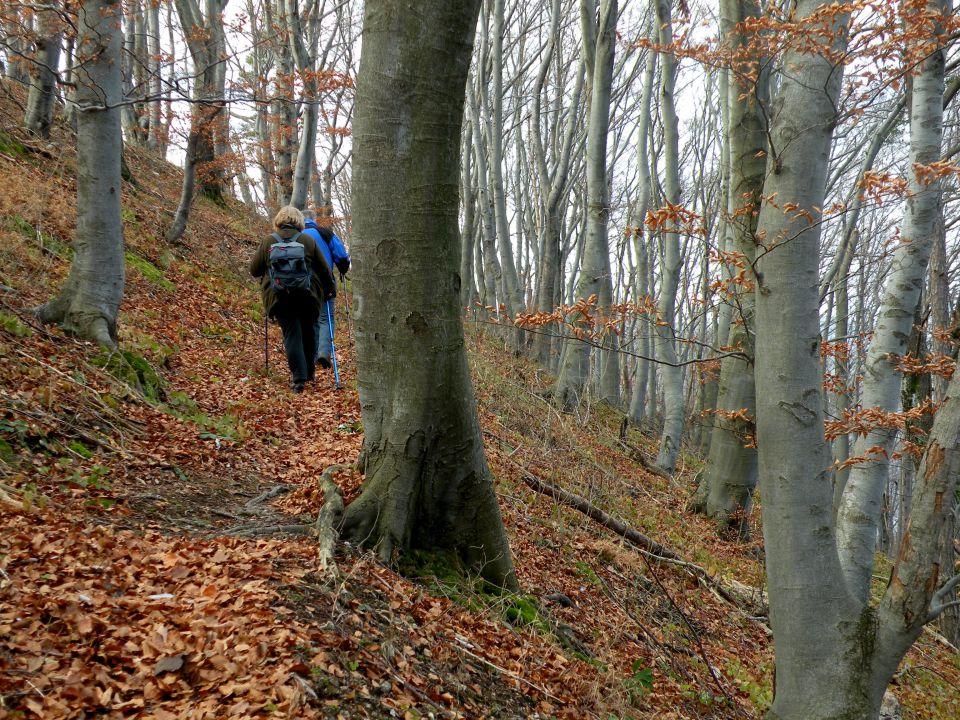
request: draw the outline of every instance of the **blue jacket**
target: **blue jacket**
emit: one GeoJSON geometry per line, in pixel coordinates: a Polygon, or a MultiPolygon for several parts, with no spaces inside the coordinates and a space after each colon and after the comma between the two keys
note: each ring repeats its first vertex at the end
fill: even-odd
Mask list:
{"type": "Polygon", "coordinates": [[[316,242],[318,247],[324,255],[330,268],[336,268],[342,275],[349,271],[350,264],[349,254],[338,237],[328,228],[319,228],[314,220],[306,220],[303,233],[313,238],[316,242]]]}

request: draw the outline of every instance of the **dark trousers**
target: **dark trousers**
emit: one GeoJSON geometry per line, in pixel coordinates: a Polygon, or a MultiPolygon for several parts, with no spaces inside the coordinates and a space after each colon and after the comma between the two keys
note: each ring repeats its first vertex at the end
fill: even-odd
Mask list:
{"type": "Polygon", "coordinates": [[[282,329],[284,347],[293,383],[301,383],[313,379],[315,374],[315,350],[316,344],[314,326],[317,316],[315,308],[308,310],[278,310],[275,316],[282,329]]]}

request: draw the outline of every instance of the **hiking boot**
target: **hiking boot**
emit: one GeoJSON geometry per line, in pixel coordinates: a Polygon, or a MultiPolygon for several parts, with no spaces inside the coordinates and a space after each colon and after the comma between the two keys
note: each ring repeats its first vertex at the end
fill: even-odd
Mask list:
{"type": "Polygon", "coordinates": [[[317,363],[324,369],[328,369],[332,367],[332,363],[330,358],[326,356],[319,356],[317,359],[317,363]]]}
{"type": "Polygon", "coordinates": [[[304,392],[304,382],[300,381],[296,381],[291,383],[291,389],[293,393],[298,394],[304,392]]]}

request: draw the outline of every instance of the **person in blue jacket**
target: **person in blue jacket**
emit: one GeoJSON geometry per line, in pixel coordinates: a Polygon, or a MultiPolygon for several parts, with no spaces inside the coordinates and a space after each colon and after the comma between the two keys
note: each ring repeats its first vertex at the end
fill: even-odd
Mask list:
{"type": "MultiPolygon", "coordinates": [[[[316,222],[314,210],[305,210],[303,214],[305,219],[303,233],[313,238],[327,261],[331,269],[335,267],[343,278],[350,268],[350,257],[342,242],[329,227],[319,227],[316,222]]],[[[333,349],[332,336],[334,328],[334,299],[329,299],[321,309],[315,325],[316,349],[316,363],[326,369],[332,366],[331,360],[333,349]]]]}

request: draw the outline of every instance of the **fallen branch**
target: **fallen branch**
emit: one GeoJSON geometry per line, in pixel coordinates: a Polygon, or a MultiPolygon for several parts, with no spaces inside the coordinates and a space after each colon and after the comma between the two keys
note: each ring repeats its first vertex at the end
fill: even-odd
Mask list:
{"type": "Polygon", "coordinates": [[[309,536],[314,534],[314,529],[308,525],[296,523],[292,524],[282,524],[265,526],[257,524],[257,525],[238,526],[224,531],[227,534],[239,537],[253,538],[256,537],[264,537],[276,535],[282,535],[309,536]]]}
{"type": "Polygon", "coordinates": [[[726,586],[700,566],[683,560],[677,553],[634,529],[595,506],[585,498],[560,488],[531,474],[518,464],[514,463],[528,486],[560,503],[577,510],[601,525],[624,538],[650,560],[671,564],[684,569],[725,600],[740,609],[752,609],[754,602],[744,597],[736,590],[726,586]]]}
{"type": "Polygon", "coordinates": [[[277,485],[269,490],[253,498],[246,503],[244,507],[247,510],[253,510],[255,506],[261,504],[278,496],[290,492],[294,487],[290,485],[277,485]]]}
{"type": "Polygon", "coordinates": [[[556,501],[579,511],[597,522],[606,528],[618,534],[632,544],[654,555],[656,559],[661,559],[681,561],[680,556],[671,550],[601,510],[584,498],[575,494],[562,489],[520,468],[525,483],[533,489],[543,494],[551,497],[556,501]]]}
{"type": "Polygon", "coordinates": [[[324,571],[329,571],[334,575],[338,574],[334,556],[335,545],[339,535],[339,528],[343,517],[344,503],[341,491],[332,479],[334,473],[347,468],[347,466],[337,464],[325,469],[318,481],[321,490],[324,496],[324,503],[317,516],[314,529],[318,538],[320,567],[324,571]]]}

